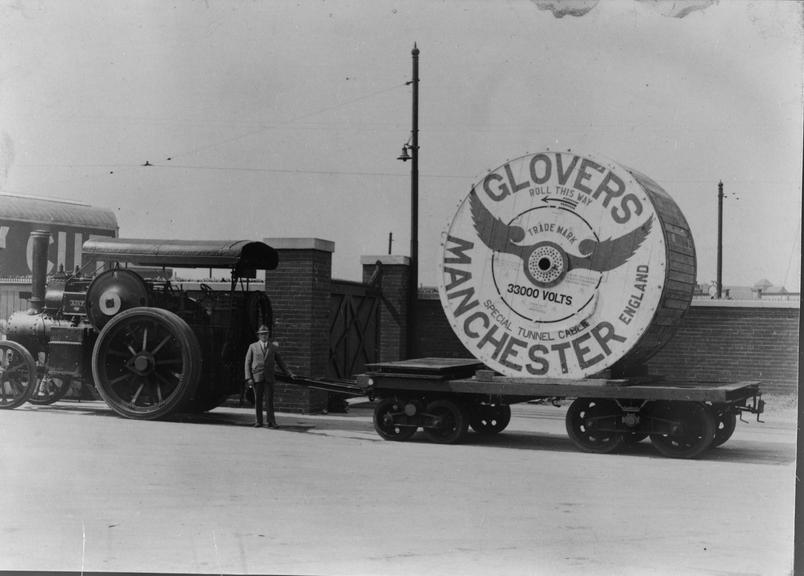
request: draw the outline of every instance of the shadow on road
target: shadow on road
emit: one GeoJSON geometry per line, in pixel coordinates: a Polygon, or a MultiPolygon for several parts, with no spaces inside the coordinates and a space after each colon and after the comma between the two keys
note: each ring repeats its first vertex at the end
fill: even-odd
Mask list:
{"type": "MultiPolygon", "coordinates": [[[[796,449],[794,445],[785,443],[769,443],[741,440],[733,440],[721,446],[708,450],[698,459],[709,461],[759,464],[782,465],[793,463],[796,459],[796,449]]],[[[506,431],[496,436],[488,437],[470,434],[465,444],[509,449],[541,451],[580,452],[568,437],[541,433],[506,431]]],[[[610,456],[621,456],[659,458],[666,458],[658,453],[648,439],[638,443],[624,447],[615,452],[610,456]]],[[[426,441],[419,432],[411,441],[426,441]]]]}
{"type": "MultiPolygon", "coordinates": [[[[326,414],[312,415],[279,413],[280,431],[298,433],[314,432],[319,435],[344,437],[344,433],[375,434],[371,419],[371,409],[361,407],[346,414],[326,414]]],[[[707,461],[775,465],[791,464],[797,459],[795,443],[789,442],[749,440],[735,437],[722,446],[707,451],[699,459],[707,461]]],[[[481,435],[470,431],[462,445],[514,450],[524,450],[542,452],[580,452],[566,435],[540,431],[521,431],[512,427],[497,435],[481,435]]],[[[253,408],[220,408],[209,412],[198,414],[180,414],[161,421],[173,423],[238,427],[251,428],[254,421],[253,408]]],[[[46,406],[35,406],[27,405],[18,409],[45,413],[49,412],[122,418],[101,402],[62,402],[46,406]]],[[[627,446],[608,456],[619,456],[649,458],[661,458],[648,439],[638,443],[627,446]]],[[[413,444],[431,444],[425,434],[420,430],[406,443],[413,444]]],[[[534,415],[527,415],[525,421],[529,426],[533,424],[534,415]]],[[[546,420],[563,419],[563,414],[554,419],[547,415],[546,420]]],[[[365,442],[366,438],[354,437],[365,442]]]]}

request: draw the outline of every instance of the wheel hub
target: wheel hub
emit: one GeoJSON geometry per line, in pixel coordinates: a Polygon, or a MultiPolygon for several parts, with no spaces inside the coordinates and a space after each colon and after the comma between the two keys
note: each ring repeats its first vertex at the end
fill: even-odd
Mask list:
{"type": "Polygon", "coordinates": [[[639,418],[637,414],[629,412],[623,416],[623,422],[627,427],[632,428],[636,427],[639,423],[639,418]]]}
{"type": "Polygon", "coordinates": [[[143,352],[139,353],[130,360],[128,364],[129,368],[138,375],[143,376],[153,372],[155,365],[154,357],[150,353],[143,352]]]}

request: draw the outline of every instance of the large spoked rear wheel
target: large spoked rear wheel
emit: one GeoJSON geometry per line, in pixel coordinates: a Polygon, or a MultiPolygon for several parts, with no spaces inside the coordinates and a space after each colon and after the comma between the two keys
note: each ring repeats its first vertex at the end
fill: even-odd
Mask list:
{"type": "Polygon", "coordinates": [[[186,409],[196,390],[202,367],[201,349],[197,339],[188,324],[173,312],[159,308],[139,307],[122,312],[107,323],[99,335],[93,351],[92,364],[93,375],[98,391],[110,407],[121,416],[137,419],[156,419],[186,409]]]}
{"type": "Polygon", "coordinates": [[[618,449],[624,442],[624,434],[618,428],[618,423],[622,417],[622,410],[615,401],[609,399],[577,398],[570,406],[566,415],[565,422],[567,432],[572,441],[583,451],[597,453],[610,453],[618,449]]]}
{"type": "Polygon", "coordinates": [[[709,408],[702,404],[694,402],[683,402],[663,401],[656,402],[650,411],[654,421],[653,427],[659,429],[659,433],[651,433],[651,442],[662,455],[674,458],[695,458],[712,446],[715,436],[716,423],[715,418],[709,408]]]}
{"type": "Polygon", "coordinates": [[[0,409],[13,409],[25,403],[29,398],[37,382],[36,366],[32,355],[22,346],[15,342],[7,340],[0,340],[0,409]]]}

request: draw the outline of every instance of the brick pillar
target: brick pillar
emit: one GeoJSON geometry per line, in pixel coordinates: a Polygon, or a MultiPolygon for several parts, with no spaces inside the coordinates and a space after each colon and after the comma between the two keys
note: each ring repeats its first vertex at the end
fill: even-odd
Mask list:
{"type": "Polygon", "coordinates": [[[376,262],[380,262],[382,266],[382,274],[381,285],[383,298],[379,311],[379,362],[407,359],[408,300],[407,295],[410,270],[410,258],[406,256],[394,255],[370,256],[361,256],[361,262],[363,269],[363,281],[368,282],[374,272],[376,262]]]}
{"type": "MultiPolygon", "coordinates": [[[[279,264],[277,269],[266,272],[266,292],[271,299],[274,315],[274,337],[280,344],[279,350],[288,365],[297,375],[317,378],[325,376],[329,355],[329,323],[333,242],[316,238],[268,238],[263,241],[279,252],[279,264]]],[[[283,383],[278,383],[275,395],[275,406],[278,411],[308,413],[321,411],[327,408],[328,393],[283,383]]]]}

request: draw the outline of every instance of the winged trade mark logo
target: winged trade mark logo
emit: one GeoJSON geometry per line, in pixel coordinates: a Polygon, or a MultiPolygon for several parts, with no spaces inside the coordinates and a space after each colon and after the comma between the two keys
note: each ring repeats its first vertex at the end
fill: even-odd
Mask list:
{"type": "Polygon", "coordinates": [[[587,269],[603,273],[615,269],[624,264],[633,256],[649,235],[653,224],[653,216],[640,226],[622,236],[601,241],[586,239],[578,244],[581,255],[569,254],[554,242],[542,241],[527,245],[519,244],[525,239],[525,229],[516,225],[508,225],[490,212],[482,202],[473,187],[469,195],[471,214],[475,230],[483,243],[493,251],[516,255],[522,259],[526,276],[536,285],[552,285],[560,281],[568,271],[575,269],[587,269]]]}

